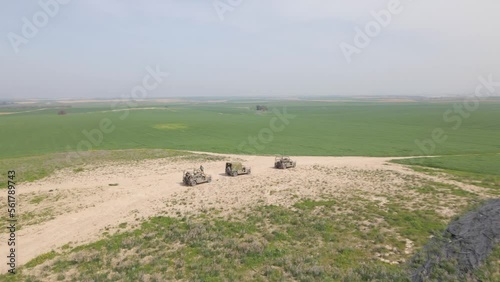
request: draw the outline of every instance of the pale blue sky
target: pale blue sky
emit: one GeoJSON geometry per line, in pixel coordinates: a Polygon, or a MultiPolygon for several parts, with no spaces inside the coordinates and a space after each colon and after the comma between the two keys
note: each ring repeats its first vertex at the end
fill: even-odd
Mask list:
{"type": "MultiPolygon", "coordinates": [[[[350,64],[346,60],[338,44],[345,42],[354,46],[355,27],[363,28],[373,19],[371,12],[386,9],[390,0],[361,0],[357,1],[323,0],[242,0],[240,5],[225,13],[223,22],[219,17],[212,1],[132,0],[74,0],[60,6],[59,11],[26,43],[19,44],[17,54],[11,43],[12,34],[23,36],[23,16],[32,21],[34,15],[43,10],[38,1],[4,1],[0,14],[0,98],[102,98],[119,97],[140,83],[146,73],[145,67],[157,65],[170,75],[159,88],[149,93],[150,97],[165,97],[222,95],[235,96],[370,95],[463,95],[474,92],[478,76],[492,74],[500,81],[500,16],[500,2],[492,0],[471,1],[459,0],[401,0],[401,12],[392,16],[390,24],[382,29],[360,53],[353,55],[350,64]]],[[[57,0],[40,0],[46,2],[57,0]]]]}

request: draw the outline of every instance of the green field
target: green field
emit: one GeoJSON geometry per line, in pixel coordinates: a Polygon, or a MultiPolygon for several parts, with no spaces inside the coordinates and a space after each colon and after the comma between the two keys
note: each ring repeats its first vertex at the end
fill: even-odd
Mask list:
{"type": "Polygon", "coordinates": [[[427,158],[419,158],[395,160],[393,162],[412,166],[415,170],[430,174],[445,173],[449,175],[452,179],[467,183],[473,184],[479,186],[490,188],[495,195],[500,195],[500,154],[483,154],[479,155],[470,155],[446,156],[427,158]]]}
{"type": "MultiPolygon", "coordinates": [[[[455,130],[455,121],[444,122],[443,114],[453,108],[453,103],[392,103],[360,102],[309,102],[271,101],[232,101],[221,103],[180,103],[164,105],[138,105],[138,107],[157,107],[152,109],[111,112],[111,104],[84,104],[67,109],[68,115],[58,116],[56,108],[10,115],[0,115],[0,130],[2,137],[0,144],[0,158],[18,157],[79,150],[160,149],[194,150],[224,153],[261,154],[319,155],[338,156],[358,155],[375,156],[446,155],[500,153],[500,102],[490,102],[481,104],[478,110],[470,113],[470,117],[461,119],[462,124],[455,130]],[[432,132],[437,128],[442,130],[446,136],[446,142],[431,144],[422,142],[432,139],[432,132]],[[287,119],[288,125],[278,119],[273,125],[275,114],[273,110],[289,113],[295,117],[287,119]],[[102,141],[97,133],[103,120],[107,121],[106,128],[113,128],[112,132],[102,134],[102,141]],[[262,104],[270,108],[268,112],[256,113],[255,104],[262,104]],[[91,132],[94,140],[84,135],[84,131],[91,132]],[[250,136],[257,140],[253,145],[249,141],[250,136]],[[420,149],[415,141],[422,143],[424,150],[420,149]]],[[[448,116],[457,118],[458,114],[448,116]]]]}
{"type": "Polygon", "coordinates": [[[403,164],[408,164],[447,170],[466,173],[466,172],[478,174],[500,176],[500,167],[497,165],[500,164],[500,154],[485,154],[481,155],[451,156],[447,156],[428,158],[420,158],[397,160],[395,162],[403,164]]]}

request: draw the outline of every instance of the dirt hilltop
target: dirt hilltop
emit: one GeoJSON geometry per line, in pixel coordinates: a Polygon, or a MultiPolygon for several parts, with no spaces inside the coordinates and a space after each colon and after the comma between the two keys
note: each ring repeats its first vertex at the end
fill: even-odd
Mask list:
{"type": "MultiPolygon", "coordinates": [[[[17,231],[18,245],[18,267],[41,254],[56,250],[68,244],[72,247],[97,240],[102,237],[103,232],[113,233],[120,223],[126,223],[129,228],[137,226],[143,220],[156,215],[174,216],[199,213],[211,209],[218,209],[223,214],[230,214],[234,211],[257,205],[271,204],[289,206],[301,199],[308,198],[315,199],[323,195],[345,199],[354,194],[384,205],[384,195],[409,195],[407,187],[423,180],[435,180],[456,185],[465,190],[481,194],[483,188],[417,173],[401,165],[388,162],[391,158],[351,157],[293,157],[297,162],[297,168],[286,170],[273,169],[274,157],[260,156],[220,155],[229,160],[241,160],[252,167],[252,174],[233,177],[224,176],[224,160],[204,163],[205,172],[212,175],[213,182],[192,187],[182,185],[182,171],[201,165],[198,161],[171,159],[149,160],[125,164],[103,164],[98,166],[84,167],[84,171],[62,170],[47,178],[31,183],[18,184],[18,191],[21,229],[17,231]]],[[[443,203],[438,212],[450,218],[458,212],[450,199],[442,199],[443,203]]],[[[0,257],[6,257],[8,249],[0,247],[0,257]]],[[[1,232],[0,241],[6,242],[8,233],[1,232]]],[[[425,200],[415,200],[416,206],[425,206],[425,200]]],[[[6,203],[6,193],[2,193],[0,200],[6,203]]],[[[6,264],[1,264],[2,274],[7,271],[6,264]]]]}

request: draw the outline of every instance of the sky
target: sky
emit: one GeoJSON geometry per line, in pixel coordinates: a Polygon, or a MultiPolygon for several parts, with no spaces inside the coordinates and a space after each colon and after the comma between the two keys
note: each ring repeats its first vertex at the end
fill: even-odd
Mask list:
{"type": "Polygon", "coordinates": [[[435,96],[472,94],[478,83],[478,77],[491,75],[500,82],[500,2],[496,0],[440,0],[358,0],[354,1],[328,0],[218,0],[214,1],[188,0],[41,0],[37,1],[4,1],[0,14],[0,99],[97,98],[125,97],[143,83],[149,69],[158,69],[168,74],[142,97],[223,96],[267,96],[276,97],[321,96],[413,95],[435,96]]]}

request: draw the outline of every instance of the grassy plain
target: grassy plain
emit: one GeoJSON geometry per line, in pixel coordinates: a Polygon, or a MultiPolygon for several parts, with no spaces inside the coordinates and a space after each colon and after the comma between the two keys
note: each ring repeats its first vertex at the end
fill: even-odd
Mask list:
{"type": "MultiPolygon", "coordinates": [[[[95,132],[103,119],[109,120],[112,133],[104,133],[101,141],[96,134],[92,135],[98,142],[90,142],[91,146],[80,146],[82,150],[160,149],[194,150],[227,153],[277,154],[343,156],[351,155],[384,156],[441,155],[500,153],[500,125],[500,102],[484,103],[467,118],[463,118],[459,128],[454,130],[455,122],[446,122],[442,115],[453,108],[453,102],[431,103],[329,102],[295,101],[230,101],[222,103],[207,103],[138,104],[139,109],[127,111],[112,111],[111,104],[102,103],[77,105],[66,110],[68,115],[58,116],[56,108],[10,115],[0,115],[0,130],[2,137],[0,144],[0,158],[40,155],[51,153],[74,151],[82,141],[92,141],[83,132],[95,132]],[[437,128],[442,129],[447,138],[445,142],[436,144],[434,151],[431,145],[427,145],[427,150],[422,151],[415,142],[432,139],[432,132],[437,128]],[[282,129],[280,120],[275,124],[281,131],[275,131],[270,138],[268,129],[272,129],[271,122],[275,116],[274,110],[292,115],[282,129]],[[270,108],[268,112],[259,113],[255,111],[256,104],[263,104],[270,108]],[[257,139],[258,145],[242,145],[250,136],[257,139]],[[266,143],[259,140],[259,133],[271,142],[266,143]]],[[[458,114],[449,114],[456,118],[458,114]]]]}
{"type": "Polygon", "coordinates": [[[493,193],[500,195],[500,154],[481,154],[477,155],[444,156],[428,158],[419,158],[395,160],[393,162],[412,166],[415,170],[431,174],[442,173],[449,175],[452,179],[467,183],[473,184],[479,186],[490,188],[493,193]]]}

